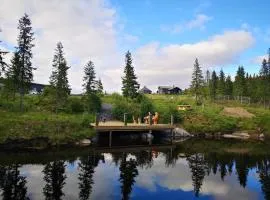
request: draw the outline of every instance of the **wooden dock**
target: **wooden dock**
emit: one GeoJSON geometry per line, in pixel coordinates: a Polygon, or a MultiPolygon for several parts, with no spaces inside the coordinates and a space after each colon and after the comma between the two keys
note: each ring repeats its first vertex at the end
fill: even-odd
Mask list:
{"type": "Polygon", "coordinates": [[[133,132],[139,132],[144,131],[148,132],[157,131],[162,131],[171,130],[175,128],[175,125],[167,124],[151,124],[153,125],[145,124],[141,124],[127,123],[126,126],[123,122],[117,121],[110,121],[103,123],[104,122],[100,122],[97,127],[96,124],[93,123],[91,124],[97,132],[128,132],[132,131],[133,132]]]}
{"type": "Polygon", "coordinates": [[[173,123],[169,124],[144,124],[126,123],[119,121],[109,121],[105,122],[99,122],[98,124],[94,123],[91,124],[92,127],[99,133],[109,133],[109,147],[113,146],[112,145],[112,133],[115,132],[138,132],[136,133],[145,132],[151,133],[154,131],[170,131],[168,132],[171,136],[171,138],[175,138],[174,137],[173,129],[177,126],[173,125],[173,123]]]}

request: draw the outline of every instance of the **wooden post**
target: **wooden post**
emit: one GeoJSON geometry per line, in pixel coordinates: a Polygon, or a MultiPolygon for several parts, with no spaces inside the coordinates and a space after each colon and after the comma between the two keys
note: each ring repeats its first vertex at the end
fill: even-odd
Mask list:
{"type": "Polygon", "coordinates": [[[109,136],[109,147],[111,147],[112,143],[112,131],[110,131],[109,136]]]}
{"type": "Polygon", "coordinates": [[[95,118],[95,124],[97,127],[99,123],[98,114],[98,113],[96,113],[95,118]]]}
{"type": "Polygon", "coordinates": [[[124,113],[124,125],[127,126],[127,115],[126,117],[127,113],[124,113]]]}
{"type": "Polygon", "coordinates": [[[149,125],[152,125],[152,114],[150,112],[149,117],[149,125]]]}
{"type": "Polygon", "coordinates": [[[174,118],[172,114],[171,116],[171,125],[175,124],[174,123],[174,118]]]}

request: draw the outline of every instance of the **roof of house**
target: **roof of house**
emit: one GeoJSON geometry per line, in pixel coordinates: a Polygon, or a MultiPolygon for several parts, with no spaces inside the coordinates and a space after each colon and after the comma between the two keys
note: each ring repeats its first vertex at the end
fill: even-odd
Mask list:
{"type": "Polygon", "coordinates": [[[145,86],[141,89],[139,90],[142,91],[146,91],[153,92],[145,86]]]}
{"type": "Polygon", "coordinates": [[[172,90],[176,88],[181,89],[179,87],[173,86],[159,86],[158,89],[165,89],[172,90]]]}

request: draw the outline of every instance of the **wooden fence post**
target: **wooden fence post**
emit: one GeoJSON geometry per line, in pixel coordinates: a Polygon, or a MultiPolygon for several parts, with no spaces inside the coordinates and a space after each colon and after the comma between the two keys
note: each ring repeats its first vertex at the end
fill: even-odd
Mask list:
{"type": "Polygon", "coordinates": [[[175,124],[174,123],[174,118],[172,114],[171,116],[171,125],[175,124]]]}
{"type": "Polygon", "coordinates": [[[152,114],[150,112],[149,117],[149,125],[152,125],[152,114]]]}
{"type": "Polygon", "coordinates": [[[124,125],[127,126],[127,115],[126,117],[127,113],[124,113],[124,125]]]}
{"type": "Polygon", "coordinates": [[[99,123],[98,114],[98,113],[96,113],[95,118],[95,124],[97,127],[99,123]]]}

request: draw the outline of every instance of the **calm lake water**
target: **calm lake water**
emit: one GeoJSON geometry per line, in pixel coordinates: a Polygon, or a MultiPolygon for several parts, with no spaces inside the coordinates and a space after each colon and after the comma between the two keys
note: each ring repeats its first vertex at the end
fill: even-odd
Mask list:
{"type": "Polygon", "coordinates": [[[53,152],[39,153],[25,153],[15,154],[1,153],[0,156],[0,199],[95,199],[101,200],[112,199],[164,199],[168,200],[173,199],[235,199],[239,200],[256,199],[270,199],[270,156],[253,156],[249,154],[245,154],[225,153],[221,154],[215,153],[199,153],[183,152],[181,145],[158,144],[154,143],[152,147],[143,146],[142,142],[139,146],[130,146],[124,149],[116,147],[109,149],[101,145],[94,148],[90,148],[61,150],[53,152]]]}

